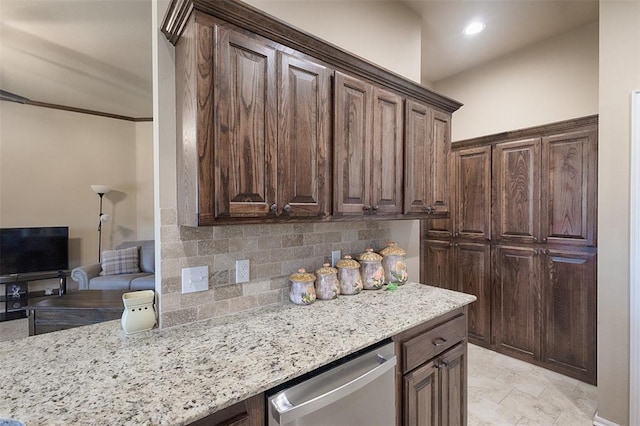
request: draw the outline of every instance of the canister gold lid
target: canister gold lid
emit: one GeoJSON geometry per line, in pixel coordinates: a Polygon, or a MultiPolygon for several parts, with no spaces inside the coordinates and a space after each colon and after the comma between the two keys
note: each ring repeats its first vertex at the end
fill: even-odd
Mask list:
{"type": "Polygon", "coordinates": [[[345,255],[342,259],[337,262],[336,265],[339,268],[359,268],[360,264],[349,255],[345,255]]]}
{"type": "Polygon", "coordinates": [[[336,274],[338,271],[334,268],[330,266],[330,263],[324,263],[322,268],[319,268],[316,272],[317,275],[327,275],[336,274]]]}
{"type": "Polygon", "coordinates": [[[307,273],[305,269],[304,268],[300,268],[297,272],[289,276],[289,280],[297,282],[311,282],[315,280],[315,275],[311,273],[307,273]]]}
{"type": "Polygon", "coordinates": [[[373,251],[373,248],[367,248],[365,252],[359,255],[358,260],[368,262],[378,262],[382,260],[382,256],[378,254],[373,251]]]}
{"type": "Polygon", "coordinates": [[[396,255],[403,256],[405,256],[407,252],[403,249],[397,246],[395,242],[389,242],[386,247],[379,251],[382,256],[396,255]]]}

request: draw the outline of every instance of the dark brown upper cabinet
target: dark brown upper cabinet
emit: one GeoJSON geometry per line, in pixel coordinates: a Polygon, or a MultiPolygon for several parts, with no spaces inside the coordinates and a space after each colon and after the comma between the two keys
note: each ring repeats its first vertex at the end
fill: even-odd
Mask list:
{"type": "Polygon", "coordinates": [[[407,100],[405,114],[406,153],[405,160],[405,186],[404,209],[405,214],[446,214],[450,212],[449,191],[449,184],[450,122],[450,114],[444,113],[417,101],[407,100]]]}
{"type": "Polygon", "coordinates": [[[213,195],[215,219],[241,217],[263,217],[276,213],[271,206],[276,206],[277,164],[277,108],[278,94],[276,49],[229,29],[216,27],[218,35],[214,75],[214,103],[216,111],[211,124],[214,129],[214,177],[215,187],[213,195]]]}
{"type": "Polygon", "coordinates": [[[587,246],[594,246],[596,242],[595,238],[597,202],[596,196],[597,162],[597,132],[594,128],[545,137],[542,140],[542,173],[541,234],[542,242],[587,246]]]}
{"type": "Polygon", "coordinates": [[[331,124],[330,101],[331,72],[326,67],[307,60],[280,53],[280,66],[278,148],[278,187],[277,214],[295,217],[321,217],[331,214],[331,168],[330,156],[331,124]]]}
{"type": "Polygon", "coordinates": [[[493,167],[495,190],[494,228],[496,237],[499,241],[520,242],[524,243],[539,242],[540,224],[540,169],[539,164],[540,138],[535,138],[496,144],[493,160],[493,167]]]}
{"type": "Polygon", "coordinates": [[[331,136],[330,87],[331,70],[310,60],[294,57],[279,51],[266,40],[244,34],[222,26],[193,23],[184,30],[192,32],[191,37],[183,37],[176,47],[177,63],[185,67],[184,75],[188,77],[177,85],[177,97],[183,108],[178,111],[178,131],[182,141],[178,155],[178,163],[182,165],[179,181],[179,223],[193,226],[214,224],[240,220],[274,220],[292,217],[324,217],[331,212],[330,140],[331,136]],[[197,60],[189,59],[192,54],[197,60]]]}
{"type": "Polygon", "coordinates": [[[404,185],[407,175],[404,164],[405,98],[431,107],[423,144],[431,160],[410,173],[422,174],[420,183],[425,193],[424,202],[440,213],[448,202],[447,179],[433,180],[430,176],[441,176],[447,165],[442,159],[448,151],[450,116],[461,104],[292,27],[242,2],[231,0],[182,0],[171,3],[162,25],[162,31],[175,46],[176,75],[177,185],[178,224],[190,226],[201,226],[240,223],[271,223],[286,221],[331,220],[333,215],[342,219],[381,215],[398,219],[409,218],[403,215],[404,185]]]}
{"type": "Polygon", "coordinates": [[[471,148],[456,151],[453,155],[454,182],[452,186],[455,192],[453,196],[455,202],[453,207],[454,225],[454,236],[467,239],[487,241],[491,240],[491,146],[471,148]]]}
{"type": "Polygon", "coordinates": [[[402,98],[394,93],[379,88],[357,79],[336,71],[335,76],[334,139],[334,179],[335,187],[334,215],[351,215],[394,214],[401,213],[403,140],[402,123],[402,98]]]}

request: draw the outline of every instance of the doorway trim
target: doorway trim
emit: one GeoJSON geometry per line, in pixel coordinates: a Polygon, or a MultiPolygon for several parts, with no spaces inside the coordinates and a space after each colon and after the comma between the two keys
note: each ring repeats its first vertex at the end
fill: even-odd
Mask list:
{"type": "Polygon", "coordinates": [[[630,270],[630,306],[630,377],[629,412],[630,424],[634,425],[640,424],[640,90],[636,90],[631,93],[631,156],[630,209],[630,254],[629,258],[630,270]]]}

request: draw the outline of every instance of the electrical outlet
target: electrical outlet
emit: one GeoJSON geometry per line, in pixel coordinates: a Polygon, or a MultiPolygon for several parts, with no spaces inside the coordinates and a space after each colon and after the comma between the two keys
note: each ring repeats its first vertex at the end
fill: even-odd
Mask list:
{"type": "Polygon", "coordinates": [[[203,266],[199,267],[182,268],[182,294],[209,290],[209,286],[208,277],[209,277],[208,266],[203,266]]]}
{"type": "Polygon", "coordinates": [[[332,267],[335,267],[336,263],[341,259],[341,252],[340,250],[336,250],[331,252],[331,263],[332,267]]]}
{"type": "Polygon", "coordinates": [[[236,260],[236,283],[244,283],[250,281],[250,262],[247,258],[247,260],[236,260]]]}

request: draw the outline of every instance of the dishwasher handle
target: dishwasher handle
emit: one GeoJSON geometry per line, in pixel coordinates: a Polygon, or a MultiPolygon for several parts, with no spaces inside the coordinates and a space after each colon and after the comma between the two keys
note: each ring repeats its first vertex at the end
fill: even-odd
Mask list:
{"type": "Polygon", "coordinates": [[[383,375],[395,367],[397,363],[397,359],[395,355],[388,358],[378,355],[380,364],[356,378],[323,394],[297,405],[290,404],[284,391],[274,397],[271,401],[271,411],[275,419],[280,425],[284,425],[294,421],[308,414],[318,410],[352,394],[383,375]]]}

